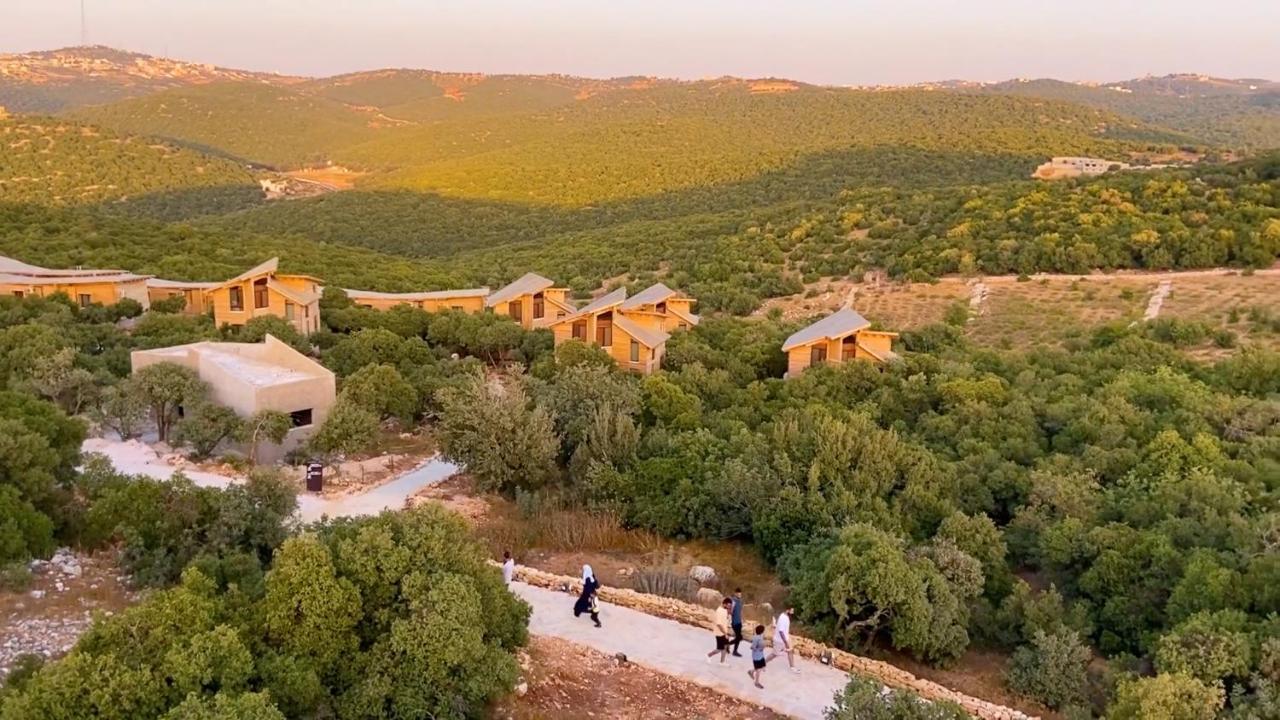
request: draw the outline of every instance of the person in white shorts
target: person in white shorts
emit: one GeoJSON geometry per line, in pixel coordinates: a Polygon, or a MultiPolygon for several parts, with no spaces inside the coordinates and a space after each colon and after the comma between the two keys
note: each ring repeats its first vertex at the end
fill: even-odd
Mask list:
{"type": "Polygon", "coordinates": [[[765,661],[768,662],[785,652],[790,668],[793,673],[801,672],[795,665],[794,658],[794,651],[790,642],[790,623],[794,608],[788,608],[776,618],[773,640],[773,651],[765,661]]]}
{"type": "Polygon", "coordinates": [[[513,579],[515,570],[515,562],[509,550],[504,552],[504,561],[502,565],[502,572],[505,585],[510,585],[513,579]]]}

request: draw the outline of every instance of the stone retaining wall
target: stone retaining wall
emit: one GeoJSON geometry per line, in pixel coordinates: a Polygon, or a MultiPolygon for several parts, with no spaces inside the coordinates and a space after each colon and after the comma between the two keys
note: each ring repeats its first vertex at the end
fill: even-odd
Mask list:
{"type": "MultiPolygon", "coordinates": [[[[912,674],[885,662],[855,655],[793,634],[793,648],[799,656],[817,660],[825,653],[830,653],[832,666],[847,672],[872,679],[890,687],[912,691],[927,699],[954,702],[977,717],[987,720],[1039,720],[1019,711],[963,694],[912,674]]],[[[597,594],[606,602],[686,624],[710,629],[711,624],[710,610],[675,599],[642,593],[628,589],[601,586],[597,594]]],[[[523,566],[517,566],[515,579],[537,587],[560,590],[567,585],[574,595],[581,592],[581,579],[549,573],[523,566]]]]}

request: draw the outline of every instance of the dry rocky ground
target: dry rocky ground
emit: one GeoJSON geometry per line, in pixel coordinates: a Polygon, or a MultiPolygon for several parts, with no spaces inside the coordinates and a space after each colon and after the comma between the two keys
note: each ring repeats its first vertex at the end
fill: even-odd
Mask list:
{"type": "Polygon", "coordinates": [[[718,693],[676,677],[624,662],[600,652],[556,638],[532,637],[523,661],[527,691],[523,696],[512,696],[495,708],[494,717],[512,720],[530,720],[546,718],[615,718],[619,720],[655,720],[669,718],[714,720],[772,720],[784,717],[768,709],[718,693]]]}
{"type": "Polygon", "coordinates": [[[107,555],[83,556],[62,548],[48,561],[32,561],[32,583],[22,592],[0,592],[0,680],[5,677],[18,657],[29,653],[56,658],[68,651],[91,623],[95,613],[113,614],[135,602],[137,595],[129,590],[113,559],[107,555]]]}

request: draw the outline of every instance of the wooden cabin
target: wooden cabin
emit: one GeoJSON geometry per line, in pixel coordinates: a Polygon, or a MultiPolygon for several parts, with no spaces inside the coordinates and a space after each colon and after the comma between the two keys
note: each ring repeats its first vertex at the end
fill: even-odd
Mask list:
{"type": "Polygon", "coordinates": [[[183,297],[185,302],[182,314],[199,315],[208,312],[210,307],[207,303],[207,292],[217,286],[217,282],[193,282],[165,280],[157,278],[149,278],[147,282],[147,292],[151,303],[166,300],[179,295],[183,297]]]}
{"type": "Polygon", "coordinates": [[[302,334],[311,334],[319,329],[319,303],[322,288],[319,279],[305,275],[278,273],[278,258],[273,258],[236,277],[215,286],[207,291],[207,301],[213,309],[214,319],[218,325],[243,325],[253,318],[264,315],[273,315],[286,319],[302,334]]]}
{"type": "Polygon", "coordinates": [[[137,301],[145,308],[149,307],[147,284],[148,276],[135,274],[120,270],[98,269],[48,269],[5,257],[0,257],[0,294],[18,297],[45,297],[62,292],[83,308],[94,304],[111,305],[127,298],[137,301]]]}
{"type": "Polygon", "coordinates": [[[577,308],[568,300],[568,288],[554,287],[554,282],[535,273],[528,273],[488,296],[484,301],[485,307],[496,313],[509,316],[526,329],[545,327],[559,319],[577,312],[577,308]]]}
{"type": "Polygon", "coordinates": [[[665,332],[692,328],[700,322],[700,318],[692,312],[693,298],[672,289],[661,283],[657,283],[629,298],[618,307],[627,317],[643,327],[665,332]]]}
{"type": "Polygon", "coordinates": [[[447,310],[459,310],[471,313],[481,312],[485,307],[485,300],[489,295],[489,289],[486,287],[476,288],[403,293],[388,293],[348,289],[343,290],[355,305],[380,310],[388,310],[395,306],[405,304],[431,312],[447,310]]]}
{"type": "Polygon", "coordinates": [[[788,357],[787,377],[792,376],[812,366],[822,364],[836,364],[851,360],[866,360],[883,363],[896,359],[897,355],[892,350],[892,341],[898,333],[870,330],[870,322],[851,308],[846,307],[811,324],[788,337],[781,347],[788,357]]]}

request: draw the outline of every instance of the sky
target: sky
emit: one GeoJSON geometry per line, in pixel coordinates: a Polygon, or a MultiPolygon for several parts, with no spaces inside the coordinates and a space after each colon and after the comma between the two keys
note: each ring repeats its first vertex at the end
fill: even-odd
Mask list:
{"type": "MultiPolygon", "coordinates": [[[[595,77],[646,75],[692,79],[717,76],[778,77],[835,85],[908,83],[942,79],[997,80],[1022,77],[1107,81],[1178,72],[1280,79],[1280,0],[771,0],[85,0],[88,43],[238,68],[317,76],[384,67],[405,67],[493,73],[562,73],[595,77]]],[[[0,52],[18,52],[80,44],[80,0],[0,0],[0,52]]]]}

